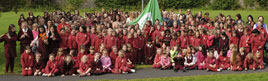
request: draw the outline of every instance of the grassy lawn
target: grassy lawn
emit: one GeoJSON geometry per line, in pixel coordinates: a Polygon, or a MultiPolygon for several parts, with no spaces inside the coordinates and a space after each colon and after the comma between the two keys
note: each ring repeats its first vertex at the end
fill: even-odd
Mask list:
{"type": "Polygon", "coordinates": [[[256,73],[240,74],[224,74],[208,75],[201,75],[193,76],[177,77],[171,77],[155,78],[139,79],[123,80],[98,80],[101,81],[267,81],[268,79],[267,74],[268,76],[268,72],[263,72],[265,73],[256,73]]]}
{"type": "MultiPolygon", "coordinates": [[[[247,21],[247,17],[249,14],[253,15],[254,19],[254,21],[257,21],[257,17],[260,16],[264,16],[264,18],[267,19],[268,17],[268,11],[256,11],[252,10],[248,11],[249,10],[238,10],[234,11],[230,10],[203,10],[202,9],[203,13],[208,12],[210,13],[210,17],[213,18],[219,14],[219,13],[223,13],[225,16],[230,15],[234,18],[237,13],[240,13],[242,15],[242,19],[245,21],[247,21]]],[[[27,15],[28,17],[27,12],[18,12],[18,14],[15,14],[15,12],[3,12],[5,13],[1,13],[0,20],[0,34],[6,33],[8,29],[9,24],[15,24],[18,30],[18,20],[20,13],[24,13],[26,17],[27,15]]],[[[5,69],[5,63],[4,52],[3,43],[0,43],[0,74],[3,74],[5,69]]],[[[18,56],[15,61],[15,73],[20,73],[21,71],[20,58],[20,54],[18,54],[18,56]]],[[[149,68],[152,66],[148,65],[138,65],[137,68],[149,68]]],[[[35,16],[40,15],[42,16],[43,14],[43,12],[34,12],[34,14],[35,16]]],[[[195,9],[191,11],[195,14],[200,10],[195,9]]],[[[19,47],[19,43],[17,43],[17,53],[19,53],[19,47]]],[[[268,24],[268,21],[266,19],[265,21],[265,23],[268,24]]],[[[191,81],[191,79],[190,79],[186,81],[191,81]]],[[[176,12],[178,11],[176,10],[175,10],[176,12]]],[[[185,13],[185,12],[186,11],[182,12],[185,13]]],[[[205,75],[204,77],[206,77],[205,75]]]]}

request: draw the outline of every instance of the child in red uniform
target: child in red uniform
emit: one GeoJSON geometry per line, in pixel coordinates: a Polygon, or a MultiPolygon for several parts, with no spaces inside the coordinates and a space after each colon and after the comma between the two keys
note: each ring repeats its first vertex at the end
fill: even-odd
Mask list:
{"type": "Polygon", "coordinates": [[[26,46],[25,52],[21,55],[21,59],[22,71],[22,75],[25,76],[31,76],[33,72],[31,71],[33,71],[34,61],[34,56],[31,52],[31,50],[29,46],[26,46]]]}
{"type": "MultiPolygon", "coordinates": [[[[89,41],[90,43],[90,38],[86,32],[86,27],[84,26],[80,26],[79,29],[80,33],[79,31],[76,35],[76,41],[78,45],[78,49],[80,49],[81,45],[85,46],[85,50],[88,50],[88,46],[85,45],[88,45],[89,41]]],[[[80,53],[80,50],[79,51],[80,53]]]]}
{"type": "Polygon", "coordinates": [[[219,70],[216,64],[216,58],[214,56],[214,50],[210,50],[208,53],[208,57],[206,59],[206,65],[207,71],[212,71],[217,72],[221,71],[220,68],[219,70]]]}
{"type": "Polygon", "coordinates": [[[249,53],[250,51],[250,39],[249,41],[250,37],[250,34],[249,36],[248,31],[246,28],[244,31],[244,35],[240,38],[239,47],[239,48],[244,47],[246,49],[245,53],[249,53]]]}
{"type": "Polygon", "coordinates": [[[54,58],[54,54],[50,54],[49,57],[49,61],[48,61],[46,66],[45,69],[42,70],[43,74],[42,76],[46,76],[51,77],[56,75],[59,71],[58,66],[58,62],[56,62],[56,60],[54,58]]]}
{"type": "Polygon", "coordinates": [[[83,55],[81,59],[81,61],[79,65],[79,69],[77,71],[80,77],[81,75],[81,77],[84,76],[90,76],[91,74],[90,75],[91,68],[91,64],[88,63],[88,57],[85,55],[83,55]]]}
{"type": "Polygon", "coordinates": [[[224,49],[222,49],[220,55],[217,60],[217,67],[222,70],[227,70],[228,69],[229,71],[230,67],[230,59],[231,58],[227,57],[227,51],[224,49]]]}
{"type": "Polygon", "coordinates": [[[13,73],[14,67],[14,63],[16,55],[17,57],[16,52],[16,47],[17,35],[15,31],[16,31],[15,25],[13,24],[11,24],[10,26],[9,24],[8,33],[5,34],[0,36],[0,42],[4,41],[5,55],[6,62],[5,67],[5,73],[8,73],[9,66],[11,69],[11,73],[13,73]]]}
{"type": "Polygon", "coordinates": [[[153,64],[153,56],[155,53],[154,54],[155,48],[155,47],[152,43],[152,39],[149,38],[147,41],[147,43],[145,47],[144,48],[144,52],[145,56],[144,54],[145,58],[144,60],[145,64],[153,64]]]}
{"type": "Polygon", "coordinates": [[[70,75],[75,76],[75,72],[74,74],[75,70],[75,67],[74,69],[75,64],[72,60],[72,57],[70,55],[66,55],[64,59],[64,61],[61,66],[61,70],[62,76],[61,74],[62,77],[66,75],[70,75]]]}
{"type": "Polygon", "coordinates": [[[232,31],[232,34],[229,41],[229,45],[233,44],[237,46],[239,46],[239,39],[237,35],[237,32],[236,31],[232,31]]]}
{"type": "Polygon", "coordinates": [[[126,73],[131,72],[135,72],[135,70],[133,69],[129,69],[131,68],[127,67],[127,64],[132,64],[128,62],[127,61],[127,57],[126,59],[124,50],[120,50],[118,54],[120,55],[116,58],[116,60],[115,65],[113,71],[112,72],[116,74],[126,73]]]}
{"type": "Polygon", "coordinates": [[[242,71],[243,70],[242,65],[243,65],[242,60],[240,56],[241,55],[239,55],[237,50],[233,50],[232,53],[231,57],[230,58],[231,66],[231,70],[234,71],[242,71]]]}
{"type": "Polygon", "coordinates": [[[81,56],[87,55],[86,51],[85,46],[82,45],[80,48],[80,51],[78,52],[77,59],[79,59],[78,62],[79,64],[81,60],[79,60],[83,57],[81,56]]]}
{"type": "MultiPolygon", "coordinates": [[[[63,53],[64,51],[63,51],[64,49],[60,48],[58,49],[58,52],[57,55],[55,59],[56,62],[58,62],[58,65],[62,65],[64,61],[64,57],[66,57],[64,56],[64,53],[63,53]]],[[[60,66],[59,67],[60,67],[60,66]]]]}
{"type": "Polygon", "coordinates": [[[114,66],[116,59],[118,55],[117,52],[118,54],[117,47],[115,46],[112,47],[112,52],[110,54],[112,65],[113,66],[114,66]]]}
{"type": "Polygon", "coordinates": [[[182,49],[186,49],[189,44],[189,39],[187,35],[187,32],[186,31],[182,31],[181,34],[180,38],[179,36],[180,44],[179,44],[181,48],[182,49]]]}
{"type": "Polygon", "coordinates": [[[157,68],[156,69],[161,67],[160,61],[161,59],[162,54],[162,50],[159,48],[158,47],[154,60],[154,64],[152,66],[153,68],[157,68]]]}
{"type": "Polygon", "coordinates": [[[77,30],[73,29],[72,29],[71,33],[68,38],[68,45],[70,50],[74,50],[77,51],[78,49],[77,50],[78,46],[76,40],[76,32],[75,31],[77,30]]]}
{"type": "Polygon", "coordinates": [[[91,40],[93,41],[91,45],[92,46],[94,46],[95,50],[95,51],[99,51],[99,49],[102,43],[104,43],[103,37],[101,33],[99,33],[96,35],[98,36],[91,40]]]}
{"type": "Polygon", "coordinates": [[[259,51],[257,51],[255,55],[256,55],[255,58],[255,64],[256,62],[255,67],[257,69],[264,69],[263,61],[261,57],[261,55],[259,51]]]}
{"type": "Polygon", "coordinates": [[[93,62],[92,60],[90,64],[92,65],[91,69],[91,73],[95,75],[99,75],[102,74],[103,70],[102,72],[102,64],[100,58],[100,56],[101,54],[97,52],[97,53],[94,54],[93,62]]]}
{"type": "Polygon", "coordinates": [[[113,36],[112,35],[113,30],[110,28],[109,28],[107,32],[109,34],[105,36],[104,39],[104,43],[106,47],[105,48],[110,52],[111,51],[111,47],[118,44],[116,43],[117,41],[117,39],[113,36]]]}
{"type": "Polygon", "coordinates": [[[61,29],[60,32],[61,30],[60,35],[61,41],[59,45],[61,46],[59,47],[63,49],[63,53],[66,54],[68,53],[68,50],[67,50],[69,46],[68,47],[68,42],[69,38],[68,40],[69,35],[66,33],[65,34],[65,29],[61,29]]]}
{"type": "Polygon", "coordinates": [[[244,61],[244,69],[247,70],[256,70],[255,66],[256,62],[255,64],[255,58],[254,58],[252,53],[249,53],[246,57],[244,61]]]}
{"type": "Polygon", "coordinates": [[[34,76],[41,76],[42,74],[42,72],[41,72],[44,67],[44,63],[42,59],[41,58],[41,54],[38,52],[35,53],[34,67],[33,68],[34,76]]]}
{"type": "Polygon", "coordinates": [[[197,53],[196,53],[198,68],[199,70],[203,70],[207,68],[206,67],[205,60],[207,55],[206,54],[206,50],[204,45],[202,45],[198,47],[199,49],[197,53]]]}
{"type": "Polygon", "coordinates": [[[265,48],[263,48],[265,44],[266,38],[265,40],[264,35],[263,37],[257,29],[254,29],[252,32],[252,34],[250,38],[250,42],[253,55],[255,56],[256,52],[259,51],[261,55],[261,59],[263,59],[263,49],[265,48]]]}

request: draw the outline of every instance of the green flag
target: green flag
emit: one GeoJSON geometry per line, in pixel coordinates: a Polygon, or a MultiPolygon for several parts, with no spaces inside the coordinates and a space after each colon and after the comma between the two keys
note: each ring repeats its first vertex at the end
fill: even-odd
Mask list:
{"type": "Polygon", "coordinates": [[[162,18],[158,3],[158,1],[156,0],[150,0],[146,7],[145,8],[139,16],[132,22],[127,25],[133,25],[138,23],[140,28],[141,29],[142,29],[147,20],[151,20],[154,25],[155,20],[157,19],[161,22],[162,22],[162,18]]]}

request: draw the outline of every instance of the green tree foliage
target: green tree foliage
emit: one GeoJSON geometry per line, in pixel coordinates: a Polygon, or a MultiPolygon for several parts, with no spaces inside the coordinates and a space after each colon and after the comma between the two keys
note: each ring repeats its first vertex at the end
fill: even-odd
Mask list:
{"type": "Polygon", "coordinates": [[[260,8],[263,9],[267,10],[268,8],[268,0],[256,0],[258,3],[260,8]]]}
{"type": "Polygon", "coordinates": [[[72,10],[78,9],[84,1],[85,0],[66,0],[67,2],[67,6],[68,4],[67,9],[72,10]]]}
{"type": "Polygon", "coordinates": [[[240,8],[240,6],[238,2],[238,0],[214,0],[212,4],[211,3],[211,8],[215,10],[232,10],[240,8]]]}

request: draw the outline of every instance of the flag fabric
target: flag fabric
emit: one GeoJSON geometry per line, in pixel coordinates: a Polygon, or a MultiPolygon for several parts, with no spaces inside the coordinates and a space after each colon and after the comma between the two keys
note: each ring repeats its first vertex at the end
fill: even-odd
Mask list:
{"type": "Polygon", "coordinates": [[[155,20],[157,19],[161,22],[162,22],[162,18],[158,3],[158,1],[156,0],[150,0],[146,7],[145,8],[139,16],[132,22],[127,25],[133,25],[138,23],[139,24],[139,28],[142,29],[147,20],[151,20],[154,25],[155,20]]]}

